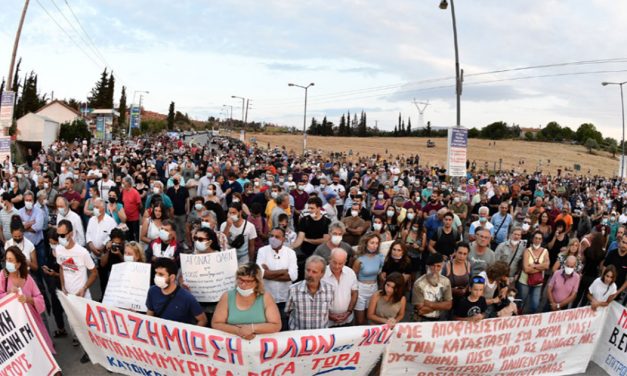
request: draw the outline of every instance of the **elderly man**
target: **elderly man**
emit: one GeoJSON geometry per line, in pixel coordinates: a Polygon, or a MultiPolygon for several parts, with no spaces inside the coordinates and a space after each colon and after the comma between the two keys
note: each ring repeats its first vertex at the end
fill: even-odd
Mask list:
{"type": "Polygon", "coordinates": [[[441,271],[444,263],[444,257],[438,253],[434,253],[429,255],[426,262],[427,266],[427,273],[416,280],[413,286],[412,303],[414,306],[414,321],[438,321],[446,318],[446,314],[452,307],[452,292],[450,280],[446,277],[441,275],[441,271]]]}
{"type": "Polygon", "coordinates": [[[46,252],[43,240],[43,231],[45,222],[44,213],[40,208],[35,205],[35,198],[32,191],[26,191],[24,194],[24,202],[25,206],[18,211],[24,227],[24,237],[30,241],[34,245],[36,252],[38,265],[42,266],[47,264],[46,252]]]}
{"type": "Polygon", "coordinates": [[[85,244],[85,232],[83,226],[82,221],[78,214],[71,210],[70,209],[69,203],[65,197],[61,196],[57,196],[55,203],[56,203],[56,222],[55,226],[65,219],[71,222],[73,227],[73,238],[76,243],[82,246],[86,245],[85,244]]]}
{"type": "Polygon", "coordinates": [[[487,229],[479,227],[476,232],[476,242],[471,243],[470,252],[468,258],[471,264],[471,276],[475,276],[482,272],[486,271],[488,266],[495,262],[495,254],[489,246],[490,245],[491,235],[487,229]]]}
{"type": "Polygon", "coordinates": [[[289,296],[286,305],[285,311],[289,316],[289,330],[302,330],[328,328],[330,324],[329,319],[329,315],[334,302],[335,292],[333,286],[326,282],[322,281],[325,272],[326,262],[321,256],[312,255],[305,261],[305,280],[299,282],[292,285],[289,290],[289,296]]]}
{"type": "Polygon", "coordinates": [[[358,285],[356,275],[354,271],[346,265],[348,254],[343,248],[334,248],[331,252],[329,265],[327,266],[325,274],[322,280],[333,286],[335,290],[334,300],[329,313],[330,325],[334,327],[337,326],[346,326],[350,325],[353,319],[353,311],[357,301],[358,293],[358,285]]]}
{"type": "MultiPolygon", "coordinates": [[[[86,247],[90,252],[94,261],[99,261],[104,251],[112,230],[117,227],[117,224],[113,218],[105,213],[105,208],[103,200],[99,198],[93,201],[93,215],[89,220],[86,235],[86,247]]],[[[105,291],[108,280],[108,275],[104,267],[98,264],[98,269],[100,276],[100,281],[101,291],[105,291]]]]}
{"type": "Polygon", "coordinates": [[[564,264],[564,268],[554,273],[546,289],[547,297],[547,307],[544,311],[554,311],[567,309],[574,300],[577,294],[581,276],[577,273],[575,273],[575,268],[577,264],[577,258],[573,255],[569,255],[564,264]]]}
{"type": "Polygon", "coordinates": [[[494,237],[493,245],[495,249],[498,244],[506,241],[511,227],[513,223],[513,217],[508,213],[509,209],[509,204],[505,201],[498,204],[498,212],[493,215],[491,221],[492,226],[493,224],[493,239],[494,237]]]}
{"type": "Polygon", "coordinates": [[[291,214],[290,205],[289,194],[284,192],[280,192],[274,200],[276,205],[274,207],[271,212],[271,215],[267,222],[268,228],[277,227],[279,222],[278,217],[282,214],[288,214],[288,228],[293,231],[294,227],[291,214]]]}
{"type": "Polygon", "coordinates": [[[329,263],[331,252],[334,248],[340,248],[347,252],[347,265],[352,266],[354,251],[350,245],[342,240],[346,230],[345,225],[341,222],[335,221],[329,227],[329,241],[319,245],[314,252],[314,254],[321,256],[329,263]]]}
{"type": "Polygon", "coordinates": [[[266,289],[274,298],[280,313],[284,329],[287,329],[287,318],[284,313],[290,285],[297,280],[298,274],[297,260],[295,252],[290,248],[284,246],[285,238],[285,231],[281,228],[277,227],[270,231],[269,245],[259,248],[256,262],[263,270],[264,285],[266,289]]]}
{"type": "Polygon", "coordinates": [[[495,251],[495,261],[502,261],[508,264],[510,268],[509,278],[511,282],[515,281],[521,270],[521,265],[520,261],[525,249],[525,244],[521,241],[522,235],[522,228],[518,227],[514,227],[511,232],[509,240],[498,245],[495,251]]]}
{"type": "Polygon", "coordinates": [[[487,229],[491,233],[494,226],[489,220],[489,208],[486,206],[481,206],[478,211],[479,219],[471,223],[468,235],[469,235],[469,240],[472,242],[476,240],[476,231],[479,227],[487,229]]]}

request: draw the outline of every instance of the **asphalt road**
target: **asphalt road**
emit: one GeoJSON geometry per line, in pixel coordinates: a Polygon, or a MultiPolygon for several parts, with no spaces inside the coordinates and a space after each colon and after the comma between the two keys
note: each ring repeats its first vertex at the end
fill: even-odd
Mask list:
{"type": "MultiPolygon", "coordinates": [[[[89,376],[112,375],[113,373],[100,366],[91,363],[81,364],[80,359],[83,354],[81,347],[73,347],[71,335],[66,337],[54,340],[55,347],[57,352],[56,359],[63,372],[64,375],[78,375],[89,376]]],[[[603,370],[594,363],[591,362],[588,367],[585,373],[577,374],[583,376],[595,376],[608,375],[603,370]]],[[[186,142],[192,140],[197,143],[204,143],[207,139],[208,135],[200,135],[193,137],[188,137],[186,142]]],[[[94,283],[91,292],[93,297],[97,298],[101,296],[98,283],[94,283]]],[[[54,321],[49,317],[49,324],[54,327],[54,321]]]]}

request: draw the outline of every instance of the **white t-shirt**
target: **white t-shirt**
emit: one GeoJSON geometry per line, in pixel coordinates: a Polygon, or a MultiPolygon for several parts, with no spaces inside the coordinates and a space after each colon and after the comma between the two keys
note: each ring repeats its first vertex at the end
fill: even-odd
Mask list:
{"type": "Polygon", "coordinates": [[[4,250],[5,248],[5,250],[12,246],[16,246],[21,250],[25,257],[28,263],[30,264],[31,260],[31,253],[35,250],[34,246],[32,242],[25,238],[24,238],[22,242],[18,244],[14,242],[13,238],[8,238],[10,239],[5,242],[4,250]]]}
{"type": "Polygon", "coordinates": [[[288,297],[290,285],[297,279],[298,275],[297,258],[294,250],[283,245],[277,254],[269,245],[260,248],[258,252],[256,263],[263,268],[262,265],[267,265],[270,271],[281,270],[288,270],[291,281],[281,281],[264,279],[264,287],[274,298],[277,303],[286,302],[288,297]]]}
{"type": "Polygon", "coordinates": [[[108,194],[111,188],[115,187],[115,185],[116,185],[114,181],[110,179],[109,178],[107,182],[102,179],[98,181],[97,185],[100,196],[102,198],[108,199],[108,194]]]}
{"type": "MultiPolygon", "coordinates": [[[[88,277],[88,271],[96,267],[87,249],[75,243],[74,247],[70,249],[67,249],[59,244],[56,248],[56,259],[62,270],[65,290],[71,294],[77,294],[80,289],[87,283],[88,277]]],[[[84,297],[91,300],[91,296],[89,290],[87,290],[84,297]]]]}
{"type": "MultiPolygon", "coordinates": [[[[350,304],[352,291],[358,290],[358,281],[355,273],[351,268],[344,266],[340,275],[340,279],[339,282],[333,274],[329,266],[327,266],[322,280],[334,286],[335,293],[332,305],[329,311],[332,313],[342,313],[346,312],[350,304]]],[[[332,326],[345,324],[352,321],[353,315],[351,314],[344,323],[331,322],[332,326]]]]}
{"type": "Polygon", "coordinates": [[[595,279],[593,283],[590,285],[589,290],[590,294],[599,302],[606,302],[611,295],[616,293],[617,287],[615,283],[608,287],[607,285],[603,283],[600,277],[595,279]]]}
{"type": "Polygon", "coordinates": [[[237,236],[243,233],[245,240],[242,246],[236,250],[238,258],[248,255],[248,246],[249,240],[257,239],[257,235],[255,227],[253,224],[244,220],[242,223],[241,227],[237,227],[234,225],[231,226],[228,235],[225,231],[227,222],[223,222],[220,228],[220,232],[225,233],[229,240],[229,242],[233,241],[237,236]]]}

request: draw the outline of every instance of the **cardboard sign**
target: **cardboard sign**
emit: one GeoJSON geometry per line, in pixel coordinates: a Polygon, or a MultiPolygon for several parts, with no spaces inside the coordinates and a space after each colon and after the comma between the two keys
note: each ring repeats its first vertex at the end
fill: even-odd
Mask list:
{"type": "Polygon", "coordinates": [[[224,292],[231,290],[235,288],[235,276],[237,269],[237,258],[235,249],[230,249],[223,252],[215,252],[195,255],[185,254],[180,254],[181,266],[181,270],[184,282],[188,287],[193,296],[200,302],[217,302],[224,292]]]}
{"type": "Polygon", "coordinates": [[[131,310],[141,312],[147,312],[146,302],[147,295],[150,285],[150,278],[151,264],[135,262],[124,262],[113,265],[103,300],[103,303],[107,305],[131,310]]]}

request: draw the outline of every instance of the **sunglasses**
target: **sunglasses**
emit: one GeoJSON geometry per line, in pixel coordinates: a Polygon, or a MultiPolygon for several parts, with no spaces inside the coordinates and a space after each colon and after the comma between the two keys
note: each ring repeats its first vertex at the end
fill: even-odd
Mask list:
{"type": "Polygon", "coordinates": [[[472,278],[472,282],[473,284],[476,283],[483,284],[485,283],[485,279],[484,278],[480,276],[477,276],[472,278]]]}
{"type": "Polygon", "coordinates": [[[209,240],[208,238],[196,237],[194,237],[193,240],[196,241],[205,241],[209,240]]]}
{"type": "Polygon", "coordinates": [[[70,233],[60,234],[62,233],[57,233],[58,237],[60,238],[64,238],[70,233]]]}

